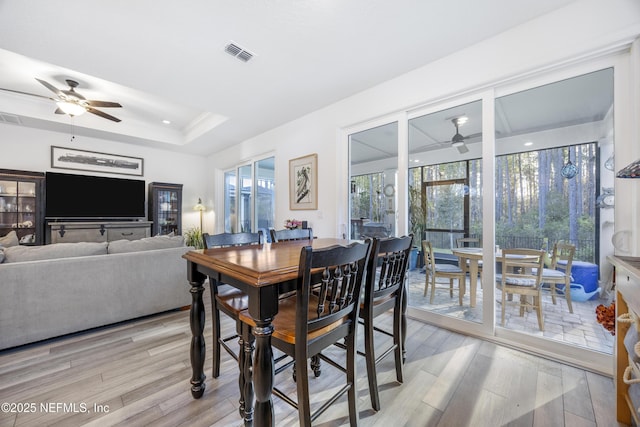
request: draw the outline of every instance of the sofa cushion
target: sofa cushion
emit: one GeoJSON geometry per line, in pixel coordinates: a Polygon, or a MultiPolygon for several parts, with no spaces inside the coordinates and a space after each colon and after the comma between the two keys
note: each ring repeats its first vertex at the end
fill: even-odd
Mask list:
{"type": "Polygon", "coordinates": [[[112,254],[117,253],[123,253],[172,248],[184,246],[184,239],[182,235],[172,236],[162,235],[164,236],[157,236],[144,238],[137,240],[118,240],[109,242],[108,249],[108,253],[112,254]]]}
{"type": "Polygon", "coordinates": [[[19,240],[18,238],[15,230],[10,231],[6,236],[0,237],[0,246],[4,246],[6,248],[16,246],[20,245],[19,244],[19,240]]]}
{"type": "Polygon", "coordinates": [[[5,259],[4,251],[4,247],[0,245],[0,263],[3,263],[5,259]]]}
{"type": "Polygon", "coordinates": [[[17,246],[9,247],[4,250],[5,259],[5,263],[31,261],[86,256],[107,254],[107,242],[81,242],[77,243],[59,243],[42,246],[17,246]]]}

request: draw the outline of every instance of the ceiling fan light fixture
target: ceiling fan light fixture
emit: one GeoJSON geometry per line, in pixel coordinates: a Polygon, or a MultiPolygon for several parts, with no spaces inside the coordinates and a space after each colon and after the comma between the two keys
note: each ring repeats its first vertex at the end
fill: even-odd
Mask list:
{"type": "Polygon", "coordinates": [[[461,116],[453,119],[455,125],[460,126],[464,124],[468,121],[468,117],[466,116],[461,116]]]}
{"type": "Polygon", "coordinates": [[[84,114],[87,110],[82,106],[76,103],[61,101],[59,101],[55,104],[65,113],[72,116],[78,116],[84,114]]]}
{"type": "Polygon", "coordinates": [[[464,142],[462,141],[458,141],[454,140],[451,145],[454,147],[460,147],[464,145],[464,142]]]}

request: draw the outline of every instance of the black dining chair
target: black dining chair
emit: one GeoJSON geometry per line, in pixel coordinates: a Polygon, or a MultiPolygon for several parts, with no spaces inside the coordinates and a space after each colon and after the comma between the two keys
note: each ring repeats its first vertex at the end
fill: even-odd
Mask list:
{"type": "MultiPolygon", "coordinates": [[[[278,314],[273,320],[272,346],[295,359],[296,372],[297,402],[287,395],[279,387],[274,387],[273,393],[298,410],[300,426],[308,426],[334,402],[347,392],[350,423],[354,427],[358,425],[358,403],[355,371],[356,337],[360,299],[372,241],[368,239],[363,243],[355,242],[347,246],[336,246],[313,250],[311,246],[301,248],[298,276],[295,293],[279,300],[278,314]],[[346,384],[330,397],[321,399],[326,402],[312,412],[309,391],[309,380],[306,361],[316,354],[325,362],[346,374],[346,384]],[[346,367],[323,355],[322,350],[343,339],[346,347],[346,367]]],[[[240,321],[252,328],[256,325],[247,309],[239,314],[240,321]]]]}
{"type": "Polygon", "coordinates": [[[374,239],[367,270],[367,276],[363,302],[361,304],[359,315],[360,321],[364,326],[364,345],[370,396],[373,410],[380,411],[380,401],[378,391],[376,366],[380,361],[393,352],[395,359],[396,381],[403,383],[404,345],[404,340],[406,336],[406,320],[403,315],[406,305],[405,281],[413,238],[411,233],[409,236],[374,239]],[[392,344],[385,349],[376,358],[374,340],[374,331],[392,337],[392,344]],[[389,331],[378,326],[374,325],[374,319],[389,310],[393,310],[393,330],[389,331]]]}
{"type": "Polygon", "coordinates": [[[313,232],[311,228],[307,228],[305,229],[301,228],[289,229],[276,230],[272,228],[270,229],[271,241],[276,242],[296,240],[308,240],[313,239],[313,232]]]}
{"type": "MultiPolygon", "coordinates": [[[[235,334],[225,337],[221,337],[220,324],[220,311],[232,318],[238,327],[238,313],[242,310],[248,308],[248,299],[247,295],[232,286],[218,282],[215,278],[209,277],[211,297],[213,341],[212,349],[213,359],[213,370],[212,375],[215,379],[219,376],[220,368],[220,350],[221,346],[238,362],[238,353],[226,343],[241,336],[239,328],[235,334]]],[[[221,247],[237,246],[255,244],[262,244],[264,237],[261,231],[254,233],[223,233],[211,235],[203,232],[203,240],[205,249],[221,247]]]]}

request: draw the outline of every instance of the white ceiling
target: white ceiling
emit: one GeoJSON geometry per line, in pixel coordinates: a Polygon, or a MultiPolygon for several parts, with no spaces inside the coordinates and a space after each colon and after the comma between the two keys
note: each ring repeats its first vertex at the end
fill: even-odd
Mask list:
{"type": "Polygon", "coordinates": [[[54,113],[56,105],[48,99],[0,91],[0,121],[68,133],[71,121],[77,134],[203,155],[208,155],[459,50],[567,4],[573,0],[257,0],[196,0],[181,2],[162,0],[112,1],[60,0],[0,0],[0,87],[49,97],[53,94],[34,79],[43,79],[64,90],[68,77],[81,83],[76,90],[88,99],[119,102],[124,107],[102,109],[122,120],[119,124],[90,114],[72,118],[54,113]],[[231,40],[256,56],[244,63],[223,51],[231,40]],[[162,118],[172,122],[169,126],[161,123],[162,118]]]}
{"type": "MultiPolygon", "coordinates": [[[[578,125],[597,124],[612,112],[614,98],[613,69],[605,69],[497,98],[495,104],[495,125],[497,142],[511,144],[529,142],[533,144],[529,149],[536,149],[550,145],[559,146],[596,141],[604,130],[590,127],[595,133],[584,133],[584,129],[578,129],[578,125]],[[558,141],[548,141],[550,130],[561,130],[558,141]],[[567,132],[571,134],[571,138],[567,138],[567,132]]],[[[410,160],[423,157],[418,154],[439,150],[447,150],[452,159],[458,158],[456,147],[451,147],[451,141],[456,131],[451,119],[464,116],[469,120],[458,128],[467,147],[482,142],[482,102],[478,100],[470,103],[409,119],[409,148],[410,160]]],[[[351,164],[360,164],[397,157],[398,137],[397,123],[391,123],[351,135],[351,164]]],[[[521,145],[517,150],[528,149],[521,145]]]]}

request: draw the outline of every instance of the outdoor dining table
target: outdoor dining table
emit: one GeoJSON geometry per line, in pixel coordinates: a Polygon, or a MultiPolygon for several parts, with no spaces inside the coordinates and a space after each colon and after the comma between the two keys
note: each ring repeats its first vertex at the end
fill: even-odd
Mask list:
{"type": "MultiPolygon", "coordinates": [[[[459,258],[459,265],[462,270],[469,273],[470,303],[471,308],[476,306],[476,295],[479,264],[483,257],[483,248],[472,248],[466,247],[464,248],[458,248],[452,249],[452,253],[459,258]]],[[[499,249],[495,254],[496,262],[499,262],[502,256],[502,252],[499,249]]]]}
{"type": "Polygon", "coordinates": [[[255,340],[255,349],[252,369],[247,380],[249,387],[253,384],[253,389],[248,392],[255,395],[253,419],[256,426],[275,426],[275,419],[273,411],[272,392],[274,381],[274,360],[271,346],[272,322],[278,311],[278,298],[281,288],[291,286],[298,277],[298,269],[301,249],[306,246],[311,246],[316,249],[337,245],[346,245],[352,241],[332,238],[319,238],[311,240],[304,240],[189,251],[183,256],[187,261],[187,270],[188,280],[191,286],[192,302],[190,313],[190,323],[192,335],[190,353],[192,370],[191,387],[192,396],[197,399],[203,395],[205,388],[205,376],[203,370],[205,358],[205,340],[203,336],[205,321],[205,312],[202,296],[204,289],[204,282],[207,276],[222,283],[226,283],[239,289],[248,295],[249,305],[248,310],[256,325],[252,330],[255,340]]]}
{"type": "MultiPolygon", "coordinates": [[[[452,249],[452,253],[459,258],[459,265],[462,270],[469,273],[470,303],[471,308],[476,306],[476,293],[478,273],[479,265],[479,261],[482,260],[483,252],[483,248],[457,248],[452,249]]],[[[496,258],[500,255],[496,254],[496,258]]]]}

